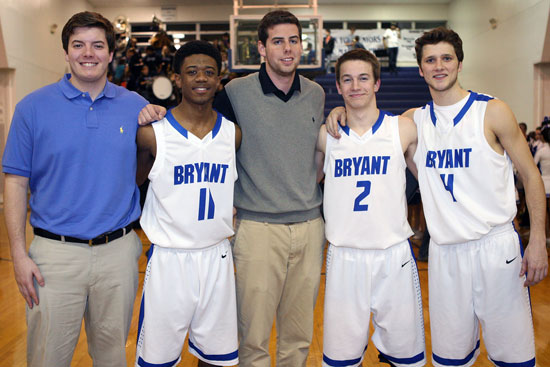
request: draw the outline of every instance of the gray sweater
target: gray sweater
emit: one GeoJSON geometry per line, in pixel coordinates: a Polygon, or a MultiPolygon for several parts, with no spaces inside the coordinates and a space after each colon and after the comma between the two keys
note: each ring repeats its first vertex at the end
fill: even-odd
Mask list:
{"type": "Polygon", "coordinates": [[[300,91],[296,91],[286,103],[272,93],[263,94],[257,72],[246,77],[234,79],[225,87],[237,120],[242,130],[242,143],[237,155],[237,166],[239,178],[235,186],[235,203],[239,218],[272,223],[294,223],[316,218],[320,215],[321,193],[316,181],[315,148],[319,130],[324,118],[324,92],[318,84],[300,76],[300,91]]]}

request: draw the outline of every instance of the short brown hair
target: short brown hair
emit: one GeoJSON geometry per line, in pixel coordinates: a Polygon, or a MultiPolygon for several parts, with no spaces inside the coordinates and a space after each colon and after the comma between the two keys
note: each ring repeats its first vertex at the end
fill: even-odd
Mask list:
{"type": "Polygon", "coordinates": [[[84,11],[73,15],[67,22],[63,28],[61,36],[62,38],[63,49],[68,53],[69,38],[74,32],[75,28],[82,27],[100,28],[104,30],[109,52],[114,52],[115,46],[115,33],[111,22],[100,14],[95,12],[84,11]]]}
{"type": "Polygon", "coordinates": [[[299,21],[296,16],[291,13],[287,11],[281,10],[276,10],[268,13],[262,18],[258,26],[258,38],[262,43],[265,47],[268,36],[268,30],[273,27],[279,24],[295,24],[298,28],[300,40],[301,41],[302,34],[302,30],[301,25],[299,21]]]}
{"type": "Polygon", "coordinates": [[[423,53],[423,47],[426,45],[433,45],[437,44],[441,42],[445,42],[451,44],[455,51],[458,61],[462,63],[464,56],[461,37],[457,33],[450,29],[441,26],[426,32],[415,41],[415,48],[418,65],[422,65],[421,64],[423,53]]]}
{"type": "Polygon", "coordinates": [[[355,60],[359,60],[368,63],[372,66],[373,75],[375,84],[379,80],[381,68],[380,63],[376,56],[371,52],[367,50],[363,49],[354,49],[347,52],[340,57],[337,61],[335,69],[336,73],[336,80],[338,84],[340,81],[340,69],[342,64],[347,61],[355,60]]]}

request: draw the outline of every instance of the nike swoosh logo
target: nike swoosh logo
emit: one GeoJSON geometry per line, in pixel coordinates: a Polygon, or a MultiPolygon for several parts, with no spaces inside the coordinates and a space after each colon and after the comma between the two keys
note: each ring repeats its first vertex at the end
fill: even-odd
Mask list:
{"type": "Polygon", "coordinates": [[[506,264],[509,264],[514,261],[517,257],[518,256],[514,257],[514,258],[510,260],[506,260],[506,264]]]}
{"type": "Polygon", "coordinates": [[[408,261],[402,264],[401,266],[403,267],[411,261],[412,260],[408,260],[408,261]]]}
{"type": "Polygon", "coordinates": [[[220,257],[224,258],[228,255],[225,255],[227,254],[223,255],[220,257]]]}

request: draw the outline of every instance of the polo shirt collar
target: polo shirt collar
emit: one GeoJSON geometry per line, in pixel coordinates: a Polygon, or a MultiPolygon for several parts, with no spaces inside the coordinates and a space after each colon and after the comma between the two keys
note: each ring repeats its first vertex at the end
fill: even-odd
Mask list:
{"type": "MultiPolygon", "coordinates": [[[[78,89],[70,82],[71,74],[67,73],[58,83],[63,93],[68,99],[72,99],[82,95],[83,92],[78,89]]],[[[116,94],[115,88],[113,84],[107,81],[103,91],[100,93],[96,99],[100,98],[104,96],[108,98],[114,98],[116,94]]]]}
{"type": "Polygon", "coordinates": [[[287,102],[291,98],[295,91],[301,91],[301,87],[300,82],[299,75],[297,71],[295,73],[294,79],[290,89],[288,93],[286,94],[275,86],[267,73],[266,68],[265,61],[261,66],[259,73],[259,80],[264,94],[272,93],[285,102],[287,102]]]}

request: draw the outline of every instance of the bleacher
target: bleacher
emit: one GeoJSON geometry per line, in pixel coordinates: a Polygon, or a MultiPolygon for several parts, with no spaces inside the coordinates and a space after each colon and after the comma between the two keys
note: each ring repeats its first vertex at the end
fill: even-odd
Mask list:
{"type": "MultiPolygon", "coordinates": [[[[400,67],[398,70],[398,75],[391,75],[386,68],[382,68],[381,78],[381,86],[376,95],[377,104],[380,109],[396,114],[400,114],[410,108],[417,107],[421,107],[431,100],[428,87],[423,79],[418,72],[418,67],[400,67]]],[[[316,77],[315,81],[321,85],[326,93],[325,110],[325,117],[335,107],[344,105],[343,98],[338,93],[335,83],[335,74],[332,73],[316,77]]]]}

